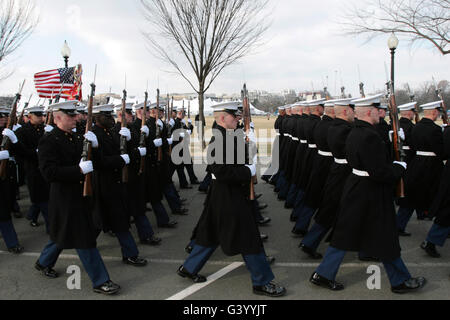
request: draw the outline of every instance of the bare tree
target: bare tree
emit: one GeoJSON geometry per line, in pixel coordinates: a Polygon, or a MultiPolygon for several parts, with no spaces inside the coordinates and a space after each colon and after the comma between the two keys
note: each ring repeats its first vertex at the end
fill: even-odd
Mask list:
{"type": "MultiPolygon", "coordinates": [[[[32,33],[37,25],[38,19],[35,14],[35,4],[30,0],[23,0],[19,1],[15,0],[0,0],[0,66],[5,64],[5,60],[17,50],[32,33]]],[[[0,80],[4,79],[12,74],[12,71],[6,72],[1,69],[0,80]]]]}
{"type": "Polygon", "coordinates": [[[344,10],[343,20],[339,22],[344,25],[344,30],[347,34],[354,35],[368,35],[368,41],[381,34],[394,33],[405,36],[412,43],[419,41],[424,41],[429,43],[436,47],[443,55],[450,54],[449,42],[450,38],[450,0],[367,0],[363,1],[359,0],[344,10]]]}
{"type": "MultiPolygon", "coordinates": [[[[200,114],[200,124],[204,118],[204,95],[214,81],[224,69],[251,52],[257,45],[261,44],[262,36],[269,26],[268,18],[263,14],[269,0],[141,0],[144,10],[144,16],[151,26],[151,32],[144,32],[154,55],[171,65],[190,85],[198,93],[200,114]]],[[[204,147],[204,133],[202,129],[201,138],[204,147]]]]}

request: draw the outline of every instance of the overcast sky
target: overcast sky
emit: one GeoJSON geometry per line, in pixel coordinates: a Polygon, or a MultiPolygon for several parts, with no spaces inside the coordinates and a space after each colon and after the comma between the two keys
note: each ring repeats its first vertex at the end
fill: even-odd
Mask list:
{"type": "MultiPolygon", "coordinates": [[[[113,92],[122,92],[124,85],[124,78],[127,73],[127,88],[130,95],[143,95],[148,80],[150,93],[155,92],[158,84],[162,92],[193,92],[187,82],[179,76],[164,72],[171,69],[152,56],[148,49],[141,31],[146,28],[146,23],[140,11],[141,7],[139,0],[36,0],[40,15],[40,22],[35,32],[8,62],[8,68],[15,68],[14,75],[0,83],[0,94],[14,94],[21,80],[27,79],[24,95],[34,94],[33,73],[64,66],[60,51],[65,39],[72,50],[70,65],[83,63],[84,94],[89,91],[88,84],[93,81],[94,65],[98,64],[97,79],[97,93],[109,92],[111,86],[113,92]]],[[[208,93],[238,93],[245,80],[250,90],[280,91],[284,89],[304,90],[321,89],[328,80],[329,91],[333,94],[343,85],[355,96],[359,96],[359,84],[358,65],[361,72],[361,79],[366,85],[366,93],[383,88],[386,78],[384,68],[385,61],[389,65],[390,54],[387,45],[388,35],[366,44],[363,38],[355,38],[342,35],[336,22],[342,7],[351,0],[318,0],[314,1],[298,0],[272,0],[271,9],[272,24],[266,35],[265,44],[257,52],[225,70],[212,86],[208,93]]],[[[445,57],[427,44],[412,47],[402,38],[397,53],[396,85],[407,83],[414,87],[434,76],[437,80],[450,79],[450,57],[445,57]]]]}

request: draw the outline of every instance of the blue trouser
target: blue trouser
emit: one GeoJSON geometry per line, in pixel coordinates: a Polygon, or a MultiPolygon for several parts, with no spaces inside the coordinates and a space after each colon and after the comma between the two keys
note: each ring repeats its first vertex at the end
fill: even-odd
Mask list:
{"type": "Polygon", "coordinates": [[[143,216],[139,216],[135,217],[135,225],[137,229],[139,239],[141,240],[145,240],[151,238],[154,234],[154,232],[150,223],[146,215],[141,215],[143,216]]]}
{"type": "Polygon", "coordinates": [[[205,177],[201,183],[198,190],[206,192],[207,191],[210,184],[212,180],[212,176],[211,173],[208,172],[205,177]]]}
{"type": "Polygon", "coordinates": [[[180,187],[186,187],[188,186],[188,182],[184,171],[184,165],[180,165],[176,166],[176,171],[179,179],[180,187]]]}
{"type": "Polygon", "coordinates": [[[273,175],[271,179],[269,179],[269,183],[276,185],[279,177],[279,171],[274,175],[273,175]]]}
{"type": "Polygon", "coordinates": [[[290,189],[290,185],[292,185],[287,181],[289,180],[283,179],[285,180],[283,185],[281,187],[278,196],[281,199],[287,199],[288,194],[290,189]]]}
{"type": "Polygon", "coordinates": [[[290,207],[293,207],[295,204],[297,196],[299,191],[297,186],[295,184],[291,184],[286,198],[286,205],[290,207]]]}
{"type": "Polygon", "coordinates": [[[45,222],[47,232],[49,232],[48,223],[48,202],[44,202],[42,203],[32,203],[27,214],[27,218],[32,221],[37,222],[39,215],[41,212],[45,222]]]}
{"type": "MultiPolygon", "coordinates": [[[[110,278],[103,261],[97,248],[91,248],[89,249],[76,249],[78,255],[86,271],[92,282],[94,287],[97,287],[110,280],[110,278]]],[[[41,266],[53,268],[56,263],[59,256],[63,249],[59,248],[56,243],[50,241],[48,245],[44,249],[41,254],[38,261],[41,266]]]]}
{"type": "Polygon", "coordinates": [[[428,234],[426,241],[438,246],[442,247],[444,244],[450,232],[450,227],[444,227],[437,225],[439,224],[434,223],[428,234]]]}
{"type": "Polygon", "coordinates": [[[127,232],[122,232],[116,233],[116,236],[121,246],[121,249],[123,258],[127,258],[136,257],[139,255],[139,252],[135,241],[133,237],[130,232],[131,231],[125,231],[127,232]]]}
{"type": "MultiPolygon", "coordinates": [[[[323,260],[319,267],[316,270],[317,273],[322,276],[329,280],[334,281],[338,272],[340,265],[341,265],[347,251],[340,250],[330,246],[327,251],[323,260]]],[[[393,261],[382,261],[388,276],[390,282],[392,287],[398,286],[411,278],[410,274],[402,259],[398,258],[393,261]]]]}
{"type": "Polygon", "coordinates": [[[1,222],[0,223],[0,231],[7,247],[8,249],[16,247],[19,245],[18,239],[12,220],[1,222]]]}
{"type": "Polygon", "coordinates": [[[313,217],[316,210],[305,205],[304,206],[298,207],[293,210],[299,210],[297,216],[298,218],[296,222],[295,229],[298,230],[307,231],[309,227],[312,217],[313,217]]]}
{"type": "Polygon", "coordinates": [[[331,228],[325,228],[317,223],[314,223],[304,238],[302,242],[302,244],[309,248],[314,250],[315,252],[323,239],[326,235],[330,229],[331,228]]]}
{"type": "Polygon", "coordinates": [[[276,186],[276,190],[277,188],[280,192],[281,190],[281,188],[287,183],[284,177],[284,172],[282,171],[280,171],[277,181],[276,186]]]}
{"type": "Polygon", "coordinates": [[[305,196],[305,192],[303,190],[299,189],[297,191],[296,198],[294,204],[294,208],[298,207],[302,205],[304,196],[305,196]]]}
{"type": "MultiPolygon", "coordinates": [[[[275,278],[266,257],[264,250],[261,248],[262,253],[254,255],[242,255],[247,268],[251,274],[251,277],[253,286],[262,286],[268,284],[275,278]]],[[[213,247],[205,247],[195,244],[191,253],[183,265],[188,272],[192,274],[197,274],[202,268],[217,248],[217,246],[213,247]]]]}
{"type": "MultiPolygon", "coordinates": [[[[400,207],[397,214],[397,225],[399,230],[404,232],[409,221],[415,210],[415,209],[406,208],[400,207]]],[[[416,210],[418,219],[419,218],[424,217],[424,212],[420,210],[416,210]]]]}
{"type": "Polygon", "coordinates": [[[177,211],[181,209],[182,205],[178,194],[173,183],[169,183],[164,187],[163,192],[165,197],[172,211],[177,211]]]}
{"type": "Polygon", "coordinates": [[[151,202],[151,205],[157,221],[157,225],[160,226],[168,223],[170,220],[166,210],[162,204],[161,202],[151,202]]]}
{"type": "Polygon", "coordinates": [[[191,163],[189,164],[185,164],[186,170],[188,173],[190,182],[192,183],[198,181],[198,179],[195,174],[193,164],[191,163]]]}

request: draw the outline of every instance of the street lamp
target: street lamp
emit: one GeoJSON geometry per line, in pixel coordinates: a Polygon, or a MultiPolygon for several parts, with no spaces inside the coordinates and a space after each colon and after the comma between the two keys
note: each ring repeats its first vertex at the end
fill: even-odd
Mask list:
{"type": "Polygon", "coordinates": [[[61,53],[64,59],[65,63],[65,67],[68,68],[68,59],[69,59],[71,54],[71,50],[68,45],[67,42],[68,41],[65,41],[63,47],[61,51],[61,53]]]}
{"type": "MultiPolygon", "coordinates": [[[[394,65],[395,51],[397,48],[399,43],[399,39],[396,37],[394,33],[393,32],[391,36],[388,40],[388,46],[391,52],[391,76],[392,90],[394,91],[394,69],[395,71],[394,65]]],[[[393,95],[395,93],[393,92],[392,92],[393,95]]]]}

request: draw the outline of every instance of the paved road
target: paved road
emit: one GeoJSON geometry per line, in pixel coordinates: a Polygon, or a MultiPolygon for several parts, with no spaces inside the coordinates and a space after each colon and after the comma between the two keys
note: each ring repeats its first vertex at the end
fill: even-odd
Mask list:
{"type": "MultiPolygon", "coordinates": [[[[32,267],[48,239],[43,226],[36,229],[30,227],[26,219],[15,219],[14,221],[21,243],[27,251],[19,256],[12,255],[5,251],[4,243],[0,240],[0,293],[0,299],[140,299],[162,300],[167,299],[208,300],[265,300],[252,294],[249,274],[242,262],[242,257],[227,257],[218,249],[201,273],[208,276],[210,281],[203,286],[193,285],[187,280],[178,277],[175,273],[186,257],[184,248],[202,210],[205,195],[195,189],[181,192],[182,196],[188,198],[189,215],[184,217],[173,217],[179,221],[178,228],[172,230],[156,229],[157,235],[163,239],[162,245],[158,247],[139,246],[141,255],[151,261],[145,268],[136,268],[122,264],[120,248],[116,239],[104,234],[99,237],[98,245],[112,279],[123,287],[119,295],[112,297],[107,297],[93,293],[90,281],[81,267],[81,290],[69,290],[66,283],[70,275],[65,272],[70,265],[82,265],[73,250],[64,251],[55,268],[62,275],[58,278],[50,280],[43,277],[32,267]]],[[[425,276],[429,282],[423,291],[408,295],[395,295],[390,292],[390,287],[383,268],[381,266],[381,290],[369,290],[366,285],[369,276],[366,272],[369,265],[358,261],[355,253],[349,253],[338,275],[338,279],[347,287],[344,291],[336,293],[311,285],[308,280],[318,263],[307,258],[298,248],[299,240],[292,238],[290,232],[292,225],[289,221],[290,210],[283,209],[283,202],[277,201],[272,186],[260,182],[257,187],[257,192],[264,194],[262,201],[270,204],[264,214],[271,217],[272,221],[269,226],[261,228],[270,238],[266,245],[267,253],[276,257],[276,262],[272,267],[278,281],[287,287],[288,293],[282,300],[343,299],[450,299],[450,254],[448,245],[438,250],[444,255],[442,259],[433,259],[426,256],[419,246],[431,226],[431,222],[420,222],[413,218],[408,229],[414,237],[401,239],[404,259],[413,275],[425,276]]],[[[20,202],[23,212],[27,210],[29,204],[26,189],[22,189],[22,198],[20,202]]],[[[204,167],[200,166],[196,169],[199,177],[203,177],[204,167]]],[[[154,213],[149,213],[150,220],[155,225],[154,213]]],[[[327,245],[321,245],[319,252],[324,253],[327,245]]]]}

